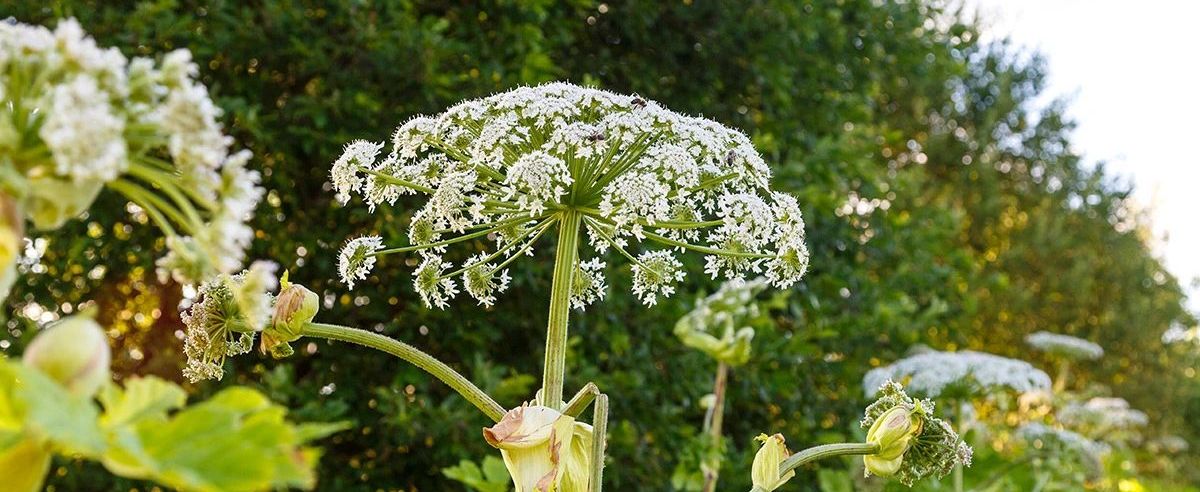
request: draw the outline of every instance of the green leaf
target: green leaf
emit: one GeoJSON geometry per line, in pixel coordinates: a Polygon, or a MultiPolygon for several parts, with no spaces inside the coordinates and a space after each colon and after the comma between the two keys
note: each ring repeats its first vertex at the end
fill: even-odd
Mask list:
{"type": "Polygon", "coordinates": [[[493,456],[486,456],[483,461],[482,469],[475,462],[465,459],[460,461],[457,465],[443,469],[442,474],[448,478],[457,481],[478,492],[508,492],[511,480],[503,461],[493,456]]]}
{"type": "Polygon", "coordinates": [[[309,442],[323,438],[351,427],[351,423],[343,421],[341,422],[315,423],[304,423],[296,426],[298,442],[309,442]]]}
{"type": "Polygon", "coordinates": [[[245,491],[292,487],[311,488],[316,481],[312,469],[319,455],[317,450],[300,445],[306,440],[326,435],[344,428],[342,423],[294,425],[285,420],[286,409],[273,404],[256,390],[240,387],[228,388],[207,401],[190,406],[168,417],[167,410],[178,406],[174,385],[160,381],[144,380],[126,389],[123,395],[107,391],[109,404],[111,450],[104,456],[103,463],[113,473],[133,478],[148,479],[185,491],[245,491]],[[138,418],[117,418],[122,415],[138,415],[138,418]]]}
{"type": "Polygon", "coordinates": [[[47,445],[29,437],[22,440],[17,444],[8,448],[0,453],[0,474],[4,490],[10,492],[37,492],[41,489],[51,461],[52,454],[47,445]]]}
{"type": "Polygon", "coordinates": [[[105,387],[98,396],[105,411],[101,417],[101,425],[106,428],[132,423],[142,419],[165,417],[168,411],[180,408],[186,403],[187,393],[179,386],[156,377],[151,376],[142,378],[133,378],[127,381],[123,390],[113,383],[105,387]]]}
{"type": "Polygon", "coordinates": [[[0,415],[0,440],[11,442],[15,422],[21,422],[20,427],[25,435],[37,436],[68,452],[91,457],[101,454],[105,447],[105,440],[97,424],[97,409],[90,399],[73,396],[56,382],[37,370],[15,362],[0,361],[0,395],[1,406],[0,415]]]}

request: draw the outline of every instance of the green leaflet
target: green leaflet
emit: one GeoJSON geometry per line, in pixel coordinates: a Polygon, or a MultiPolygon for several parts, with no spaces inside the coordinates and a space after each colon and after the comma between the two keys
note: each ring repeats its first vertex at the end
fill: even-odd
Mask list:
{"type": "Polygon", "coordinates": [[[511,479],[503,461],[495,456],[489,455],[482,460],[482,467],[473,462],[465,459],[460,461],[456,466],[444,468],[441,473],[447,477],[463,484],[471,490],[479,492],[506,492],[510,490],[511,479]]]}
{"type": "Polygon", "coordinates": [[[97,424],[97,410],[90,400],[70,395],[64,388],[38,370],[4,359],[0,364],[0,445],[7,441],[11,446],[15,432],[33,439],[51,443],[58,450],[93,458],[105,449],[104,437],[97,424]]]}
{"type": "MultiPolygon", "coordinates": [[[[167,417],[164,410],[169,398],[165,391],[179,389],[173,385],[160,385],[156,382],[145,384],[143,390],[154,384],[162,393],[157,395],[141,392],[142,404],[120,400],[110,408],[114,411],[136,408],[151,409],[158,403],[156,412],[142,412],[143,418],[110,429],[113,447],[104,457],[103,464],[113,473],[139,478],[147,478],[178,489],[194,491],[244,491],[288,487],[311,488],[316,482],[311,469],[318,455],[315,449],[300,446],[304,439],[327,434],[341,428],[335,424],[298,427],[284,421],[286,410],[272,403],[257,391],[237,387],[226,389],[209,400],[189,407],[167,417]]],[[[126,400],[135,392],[125,391],[126,400]]]]}
{"type": "Polygon", "coordinates": [[[51,461],[52,453],[45,444],[41,443],[28,437],[0,452],[0,475],[3,479],[5,490],[11,492],[36,492],[40,490],[51,461]]]}

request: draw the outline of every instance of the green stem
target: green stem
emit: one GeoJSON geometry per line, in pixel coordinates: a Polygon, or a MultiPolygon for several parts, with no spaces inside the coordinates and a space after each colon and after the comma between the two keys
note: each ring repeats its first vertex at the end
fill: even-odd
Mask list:
{"type": "Polygon", "coordinates": [[[562,214],[553,275],[546,342],[543,382],[541,394],[543,405],[555,409],[563,408],[562,398],[565,373],[565,363],[572,277],[578,258],[579,235],[581,228],[581,214],[574,210],[566,210],[562,214]]]}
{"type": "Polygon", "coordinates": [[[306,323],[301,333],[306,336],[349,342],[382,351],[402,359],[427,372],[448,385],[495,422],[499,422],[506,412],[495,400],[456,371],[432,356],[410,345],[382,335],[361,329],[322,323],[306,323]]]}
{"type": "MultiPolygon", "coordinates": [[[[956,422],[955,430],[959,432],[960,438],[965,438],[966,429],[965,425],[966,421],[966,416],[963,410],[963,402],[955,400],[954,414],[956,422]]],[[[955,492],[964,492],[964,484],[963,467],[961,462],[956,461],[953,471],[953,484],[955,492]]]]}
{"type": "Polygon", "coordinates": [[[704,492],[714,492],[718,481],[722,455],[720,448],[722,437],[723,414],[728,377],[729,367],[725,362],[719,360],[713,387],[714,403],[705,422],[705,429],[708,433],[711,441],[712,447],[716,452],[714,462],[709,463],[709,469],[706,473],[703,489],[704,492]]]}
{"type": "MultiPolygon", "coordinates": [[[[880,449],[879,444],[865,443],[836,443],[816,446],[798,452],[785,459],[780,465],[780,472],[781,476],[807,463],[831,457],[850,455],[870,455],[878,453],[880,449]]],[[[752,487],[751,492],[765,492],[761,487],[752,487]]]]}
{"type": "Polygon", "coordinates": [[[1070,361],[1064,357],[1059,363],[1058,372],[1057,377],[1053,384],[1053,389],[1056,394],[1061,392],[1066,388],[1067,382],[1070,376],[1070,361]]]}

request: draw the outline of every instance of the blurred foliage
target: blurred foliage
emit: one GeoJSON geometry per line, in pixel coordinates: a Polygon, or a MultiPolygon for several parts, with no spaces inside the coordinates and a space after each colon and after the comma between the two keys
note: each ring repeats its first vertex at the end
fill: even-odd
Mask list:
{"type": "MultiPolygon", "coordinates": [[[[863,0],[644,1],[324,2],[294,0],[110,2],[75,0],[4,4],[0,15],[38,24],[73,15],[100,41],[131,54],[159,54],[176,47],[191,48],[234,136],[254,151],[269,193],[256,218],[258,240],[250,256],[277,260],[325,299],[321,319],[335,319],[404,339],[461,369],[508,407],[530,397],[540,372],[550,261],[516,272],[512,293],[490,311],[462,301],[446,312],[421,308],[408,283],[411,264],[385,259],[362,288],[351,293],[334,280],[335,250],[343,239],[364,231],[400,238],[411,202],[370,216],[363,207],[342,210],[334,201],[325,176],[341,145],[353,138],[384,139],[405,118],[522,84],[565,79],[649,97],[682,112],[700,113],[748,132],[777,172],[777,187],[797,194],[808,218],[812,271],[768,329],[755,336],[755,357],[731,378],[726,429],[732,453],[723,465],[722,488],[746,490],[754,434],[782,431],[795,446],[852,437],[865,402],[859,382],[869,368],[895,359],[915,342],[945,349],[966,347],[1029,359],[1022,337],[1042,328],[1088,338],[1104,345],[1110,356],[1077,371],[1076,386],[1100,381],[1150,414],[1153,426],[1200,443],[1200,389],[1190,355],[1163,348],[1158,337],[1173,322],[1189,322],[1178,283],[1148,250],[1145,217],[1128,202],[1129,186],[1082,160],[1069,144],[1072,127],[1061,102],[1043,103],[1044,62],[1001,41],[981,43],[978,22],[942,3],[863,0]]],[[[304,420],[353,420],[357,428],[326,440],[319,477],[321,490],[444,490],[448,481],[438,470],[492,452],[479,436],[485,420],[451,391],[412,367],[344,345],[303,342],[285,363],[247,356],[233,362],[236,383],[255,385],[304,420]]],[[[679,444],[693,436],[705,413],[696,400],[711,384],[708,359],[676,342],[670,328],[692,300],[686,294],[646,311],[627,293],[628,271],[616,271],[607,300],[573,322],[567,391],[593,380],[612,397],[607,486],[615,490],[668,490],[679,444]]],[[[94,299],[117,342],[117,370],[179,378],[178,286],[157,286],[149,268],[159,245],[144,228],[130,228],[122,200],[109,193],[85,216],[51,235],[32,234],[40,262],[28,265],[11,298],[6,350],[19,349],[29,336],[30,317],[52,316],[94,299]]],[[[94,466],[59,461],[51,482],[64,490],[138,487],[98,473],[94,466]]],[[[796,490],[817,488],[816,468],[807,467],[793,483],[796,490]]],[[[695,268],[681,292],[716,288],[695,268]]],[[[1196,466],[1179,466],[1169,480],[1200,480],[1196,466]]],[[[229,381],[191,388],[210,393],[229,381]]],[[[1195,452],[1179,457],[1181,463],[1197,463],[1195,452]]]]}

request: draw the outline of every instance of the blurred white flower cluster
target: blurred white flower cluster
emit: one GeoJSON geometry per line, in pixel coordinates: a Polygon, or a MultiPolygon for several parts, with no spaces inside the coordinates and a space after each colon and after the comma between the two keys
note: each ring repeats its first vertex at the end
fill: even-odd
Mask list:
{"type": "Polygon", "coordinates": [[[1094,478],[1103,474],[1103,458],[1111,449],[1108,445],[1093,440],[1073,431],[1049,426],[1039,422],[1030,422],[1021,425],[1017,430],[1017,435],[1030,445],[1030,452],[1049,457],[1058,460],[1065,460],[1080,464],[1089,477],[1094,478]]]}
{"type": "Polygon", "coordinates": [[[1043,331],[1028,335],[1025,339],[1030,346],[1047,353],[1075,360],[1095,360],[1103,356],[1104,350],[1100,345],[1077,337],[1043,331]]]}
{"type": "Polygon", "coordinates": [[[932,398],[947,393],[957,393],[961,396],[977,395],[1006,389],[1019,393],[1050,389],[1051,381],[1047,374],[1026,362],[985,353],[970,351],[947,352],[932,351],[918,354],[869,371],[864,378],[863,385],[868,396],[888,380],[900,382],[911,392],[932,398]]]}
{"type": "Polygon", "coordinates": [[[1131,430],[1145,426],[1149,421],[1147,414],[1130,406],[1129,402],[1122,398],[1114,397],[1094,397],[1082,403],[1075,402],[1067,405],[1058,412],[1058,417],[1064,424],[1077,428],[1083,429],[1090,434],[1104,434],[1119,431],[1131,430]]]}
{"type": "Polygon", "coordinates": [[[213,104],[187,49],[167,53],[159,63],[147,58],[126,59],[116,48],[100,48],[72,18],[60,22],[54,30],[8,21],[0,22],[0,171],[0,194],[16,202],[23,215],[39,229],[54,229],[85,211],[104,186],[122,194],[166,234],[169,253],[159,261],[160,276],[170,275],[182,283],[198,283],[216,273],[237,271],[254,233],[245,223],[262,195],[259,173],[246,169],[249,151],[231,152],[232,139],[224,134],[218,121],[221,111],[213,104]]]}
{"type": "Polygon", "coordinates": [[[613,249],[633,265],[633,292],[648,306],[671,294],[685,273],[678,254],[688,250],[706,254],[706,274],[735,279],[761,274],[777,287],[786,288],[801,278],[809,265],[801,210],[793,197],[769,190],[770,171],[745,134],[707,119],[677,114],[643,98],[559,83],[533,87],[523,87],[482,99],[465,101],[436,116],[413,118],[395,130],[390,153],[380,158],[381,143],[353,141],[331,168],[331,181],[343,203],[356,193],[372,208],[392,204],[402,195],[417,192],[428,196],[428,202],[412,216],[408,246],[375,251],[373,242],[353,241],[341,255],[343,280],[350,284],[365,277],[372,267],[367,258],[392,253],[419,251],[423,261],[414,273],[416,288],[427,305],[443,307],[461,288],[481,303],[489,305],[506,286],[504,269],[519,257],[532,254],[534,243],[553,227],[585,230],[595,257],[576,260],[576,270],[588,278],[573,285],[572,305],[579,308],[604,297],[603,255],[613,249]],[[450,244],[474,239],[490,240],[493,248],[456,265],[443,257],[450,244]]]}

